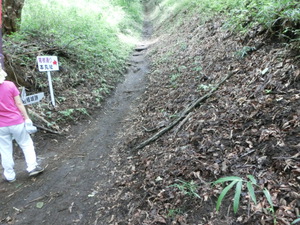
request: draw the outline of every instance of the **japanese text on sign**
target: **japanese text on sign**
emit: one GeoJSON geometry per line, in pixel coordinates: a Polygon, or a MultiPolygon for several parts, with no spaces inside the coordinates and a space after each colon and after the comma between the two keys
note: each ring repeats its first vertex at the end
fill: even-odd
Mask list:
{"type": "Polygon", "coordinates": [[[37,57],[38,67],[40,72],[51,71],[58,71],[59,69],[57,56],[39,56],[37,57]]]}
{"type": "Polygon", "coordinates": [[[23,104],[26,105],[33,104],[38,102],[44,97],[44,93],[39,93],[37,94],[36,94],[28,96],[23,97],[22,100],[23,104]]]}

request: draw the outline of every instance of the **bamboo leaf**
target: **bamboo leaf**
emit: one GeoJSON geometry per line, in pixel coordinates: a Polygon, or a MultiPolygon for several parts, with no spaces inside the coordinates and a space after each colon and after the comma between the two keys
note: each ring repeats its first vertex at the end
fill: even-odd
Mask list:
{"type": "Polygon", "coordinates": [[[263,192],[267,199],[271,207],[273,208],[273,204],[270,193],[265,187],[263,191],[263,192]]]}
{"type": "Polygon", "coordinates": [[[217,212],[219,210],[221,203],[223,199],[227,193],[238,181],[239,180],[233,180],[229,185],[224,188],[219,197],[217,201],[216,208],[217,212]]]}
{"type": "Polygon", "coordinates": [[[299,218],[295,220],[290,224],[295,224],[299,222],[300,222],[300,218],[299,218]]]}
{"type": "Polygon", "coordinates": [[[236,186],[236,190],[234,198],[234,202],[233,206],[234,212],[235,214],[238,210],[239,203],[241,194],[242,186],[242,181],[238,181],[236,186]]]}
{"type": "Polygon", "coordinates": [[[213,185],[220,183],[223,183],[229,181],[242,181],[242,178],[235,176],[230,176],[226,177],[220,178],[214,182],[213,181],[213,185]]]}
{"type": "Polygon", "coordinates": [[[247,188],[251,198],[256,205],[257,203],[256,198],[253,186],[251,182],[247,182],[247,188]]]}
{"type": "Polygon", "coordinates": [[[247,175],[247,176],[251,182],[251,183],[256,185],[257,183],[256,178],[255,180],[254,176],[250,175],[247,175]]]}

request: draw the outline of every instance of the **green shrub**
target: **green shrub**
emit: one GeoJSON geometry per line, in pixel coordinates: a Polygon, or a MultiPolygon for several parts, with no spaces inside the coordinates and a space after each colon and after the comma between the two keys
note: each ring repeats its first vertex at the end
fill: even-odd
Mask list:
{"type": "Polygon", "coordinates": [[[81,0],[75,2],[70,0],[61,1],[57,0],[41,1],[43,0],[29,0],[25,2],[22,16],[21,31],[33,35],[38,34],[39,36],[52,37],[55,39],[55,43],[63,48],[67,47],[78,57],[78,61],[84,62],[85,66],[89,68],[99,66],[111,69],[116,69],[124,62],[133,46],[133,42],[127,42],[133,38],[138,38],[141,31],[141,6],[138,0],[126,1],[111,1],[81,0]]]}

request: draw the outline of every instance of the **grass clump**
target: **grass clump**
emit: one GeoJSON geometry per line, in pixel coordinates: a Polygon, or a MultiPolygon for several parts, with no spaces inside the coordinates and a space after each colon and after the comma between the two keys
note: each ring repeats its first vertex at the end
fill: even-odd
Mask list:
{"type": "Polygon", "coordinates": [[[133,45],[132,38],[138,38],[141,28],[141,8],[137,1],[110,1],[80,0],[74,1],[68,0],[64,1],[52,0],[48,1],[36,0],[28,0],[24,6],[21,27],[21,31],[29,34],[42,36],[53,37],[57,45],[63,48],[68,47],[75,53],[79,60],[83,62],[88,68],[100,66],[107,68],[116,69],[126,58],[133,45]]]}
{"type": "MultiPolygon", "coordinates": [[[[58,57],[60,71],[52,73],[55,96],[59,102],[57,112],[51,113],[51,121],[59,121],[61,117],[66,118],[71,118],[83,112],[74,111],[73,108],[83,108],[87,110],[100,106],[103,99],[108,95],[115,85],[122,77],[127,66],[126,62],[131,52],[141,35],[142,29],[142,6],[140,1],[136,0],[66,0],[62,1],[58,0],[27,0],[24,5],[20,25],[20,31],[4,37],[4,50],[9,60],[6,64],[6,70],[16,71],[12,77],[19,86],[25,86],[29,93],[33,92],[42,91],[48,96],[48,83],[47,76],[39,72],[36,66],[36,57],[40,55],[54,55],[58,57]]],[[[49,102],[43,102],[43,108],[39,108],[41,114],[48,115],[47,111],[52,109],[47,107],[49,102]]]]}
{"type": "Polygon", "coordinates": [[[300,1],[282,0],[204,0],[200,1],[196,0],[185,0],[181,1],[171,0],[161,0],[156,1],[158,6],[154,15],[160,23],[169,19],[173,20],[176,15],[176,22],[175,26],[180,26],[181,22],[186,18],[189,13],[193,14],[198,13],[201,17],[201,23],[202,23],[220,13],[226,16],[224,27],[237,32],[246,33],[254,29],[261,29],[268,32],[269,37],[275,37],[279,38],[285,42],[291,47],[300,50],[300,1]],[[169,13],[161,13],[162,10],[169,13]]]}
{"type": "Polygon", "coordinates": [[[170,187],[175,187],[179,189],[184,195],[186,195],[197,198],[200,198],[199,194],[197,193],[198,185],[193,181],[191,181],[189,182],[177,179],[177,183],[174,184],[169,186],[170,187]]]}

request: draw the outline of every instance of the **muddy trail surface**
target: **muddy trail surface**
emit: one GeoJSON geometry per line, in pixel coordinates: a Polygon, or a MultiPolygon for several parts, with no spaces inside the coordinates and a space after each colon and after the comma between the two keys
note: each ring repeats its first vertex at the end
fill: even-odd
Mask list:
{"type": "Polygon", "coordinates": [[[62,136],[46,133],[33,138],[36,144],[36,150],[40,163],[46,168],[44,173],[34,178],[30,178],[24,170],[25,166],[23,156],[19,148],[15,150],[15,160],[17,176],[17,181],[11,184],[1,180],[0,196],[1,200],[0,207],[0,224],[105,224],[109,224],[113,216],[107,205],[113,205],[113,203],[102,199],[113,189],[115,164],[111,160],[111,149],[115,142],[117,133],[122,127],[122,121],[135,104],[137,98],[143,93],[147,79],[148,63],[146,59],[146,54],[148,46],[147,42],[152,32],[151,24],[147,20],[144,24],[144,31],[143,40],[137,44],[130,60],[128,70],[123,82],[118,85],[114,93],[106,102],[103,108],[86,120],[79,123],[70,129],[67,136],[62,136]]]}

